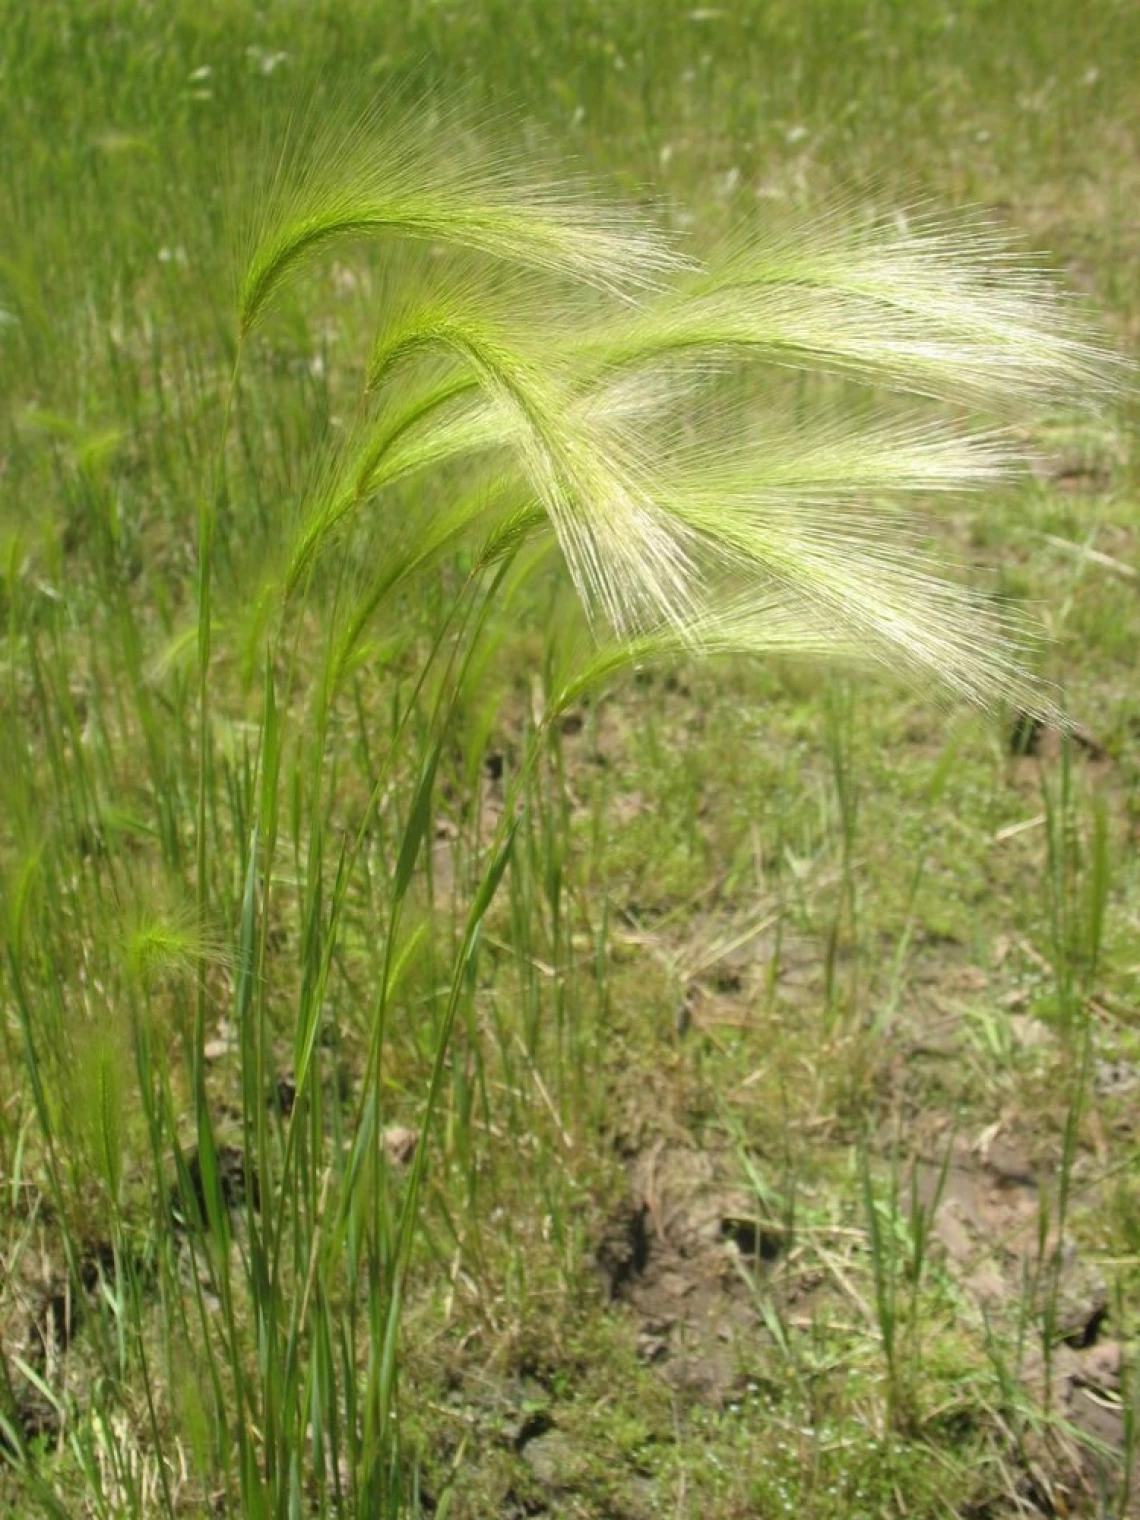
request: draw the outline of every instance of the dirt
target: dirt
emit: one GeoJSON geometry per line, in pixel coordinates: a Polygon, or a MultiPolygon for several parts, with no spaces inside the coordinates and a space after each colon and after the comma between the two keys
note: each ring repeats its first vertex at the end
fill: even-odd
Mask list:
{"type": "MultiPolygon", "coordinates": [[[[1088,1506],[1119,1483],[1126,1442],[1126,1356],[1111,1332],[1111,1308],[1105,1280],[1071,1243],[1040,1224],[1051,1216],[1046,1168],[1014,1126],[991,1125],[971,1142],[956,1141],[946,1155],[914,1162],[915,1203],[927,1213],[934,1253],[976,1308],[979,1330],[986,1324],[1017,1333],[1002,1338],[1023,1348],[1018,1364],[1010,1367],[1009,1456],[1011,1470],[1020,1471],[1026,1512],[1055,1515],[1091,1513],[1088,1506]]],[[[786,1262],[780,1222],[765,1217],[754,1196],[739,1187],[740,1158],[669,1138],[656,1138],[628,1157],[629,1194],[614,1212],[597,1250],[597,1263],[611,1302],[636,1318],[639,1353],[678,1394],[718,1407],[740,1395],[762,1326],[754,1285],[773,1279],[786,1262]]],[[[1140,1463],[1132,1487],[1140,1494],[1140,1463]]],[[[1126,1513],[1140,1515],[1135,1500],[1126,1513]]]]}
{"type": "Polygon", "coordinates": [[[759,1320],[751,1276],[764,1272],[782,1256],[783,1238],[778,1224],[764,1217],[754,1198],[731,1182],[732,1168],[727,1158],[662,1138],[632,1159],[629,1169],[630,1195],[613,1217],[596,1256],[612,1301],[626,1305],[637,1318],[639,1353],[676,1388],[707,1403],[722,1405],[741,1391],[746,1347],[755,1341],[759,1320]]]}
{"type": "MultiPolygon", "coordinates": [[[[942,1160],[914,1163],[918,1208],[926,1210],[945,1265],[989,1325],[1003,1322],[1023,1348],[1019,1363],[1008,1369],[1011,1379],[1037,1414],[1059,1416],[1043,1439],[1031,1420],[1018,1455],[1046,1513],[1085,1513],[1081,1506],[1119,1482],[1128,1441],[1123,1346],[1109,1337],[1111,1310],[1105,1278],[1049,1223],[1050,1207],[1046,1184],[1028,1142],[1015,1131],[992,1124],[970,1144],[957,1141],[942,1160]]],[[[1132,1490],[1140,1494],[1140,1462],[1134,1463],[1132,1490]]],[[[1133,1499],[1126,1513],[1140,1515],[1140,1499],[1133,1499]]]]}
{"type": "MultiPolygon", "coordinates": [[[[54,1441],[62,1435],[61,1398],[65,1398],[68,1382],[68,1354],[82,1326],[89,1296],[97,1291],[101,1278],[114,1272],[114,1255],[109,1243],[100,1243],[83,1252],[73,1276],[59,1259],[50,1206],[36,1201],[31,1207],[21,1249],[10,1263],[0,1296],[1,1350],[5,1360],[6,1378],[0,1385],[0,1410],[23,1441],[54,1441]]],[[[0,1450],[11,1443],[0,1429],[0,1450]]]]}

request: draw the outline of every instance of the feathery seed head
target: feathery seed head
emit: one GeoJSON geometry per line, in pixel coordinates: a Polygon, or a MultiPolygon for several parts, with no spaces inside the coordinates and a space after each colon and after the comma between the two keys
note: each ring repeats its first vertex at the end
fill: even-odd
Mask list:
{"type": "MultiPolygon", "coordinates": [[[[368,502],[382,505],[401,480],[467,460],[484,460],[512,504],[484,541],[481,563],[492,562],[534,531],[539,509],[553,527],[586,608],[600,611],[630,648],[779,649],[864,657],[981,702],[1010,697],[1033,707],[1018,631],[993,606],[939,574],[887,504],[901,493],[939,494],[994,485],[1016,468],[1021,452],[1015,433],[938,420],[929,402],[1002,414],[1110,394],[1120,377],[1119,361],[1087,333],[1074,306],[991,225],[920,217],[886,222],[834,215],[744,240],[699,268],[643,221],[528,176],[506,158],[441,153],[443,139],[404,116],[351,133],[334,152],[319,134],[310,153],[286,152],[241,286],[240,326],[250,328],[285,281],[335,239],[397,233],[453,249],[446,286],[433,279],[388,308],[367,369],[365,420],[304,502],[284,581],[288,592],[300,582],[334,533],[368,502]],[[747,366],[774,379],[789,366],[839,383],[919,396],[922,410],[845,421],[833,403],[794,425],[757,419],[738,371],[747,366]],[[506,286],[494,265],[516,271],[506,286]]],[[[396,558],[404,573],[475,523],[490,498],[477,490],[396,558]]]]}

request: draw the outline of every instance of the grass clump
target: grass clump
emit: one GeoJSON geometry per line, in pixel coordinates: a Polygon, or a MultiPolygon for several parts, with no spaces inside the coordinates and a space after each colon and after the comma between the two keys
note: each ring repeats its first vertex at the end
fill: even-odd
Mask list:
{"type": "MultiPolygon", "coordinates": [[[[423,107],[291,135],[254,206],[225,339],[194,350],[198,374],[173,373],[156,334],[155,416],[188,416],[181,524],[198,509],[195,563],[171,594],[123,529],[128,483],[101,428],[71,434],[35,419],[95,540],[90,585],[59,614],[10,554],[7,791],[17,824],[4,859],[9,989],[17,1012],[5,1059],[24,1070],[32,1099],[2,1134],[7,1185],[35,1192],[31,1216],[63,1233],[70,1290],[85,1295],[101,1407],[68,1448],[49,1460],[21,1419],[16,1383],[45,1381],[34,1357],[4,1358],[4,1433],[21,1490],[58,1514],[52,1483],[83,1485],[97,1513],[406,1514],[427,1510],[400,1337],[417,1277],[444,1276],[445,1315],[467,1293],[486,1333],[536,1303],[535,1259],[561,1291],[584,1255],[571,1132],[538,1063],[552,1025],[559,1094],[598,1107],[589,1039],[604,1047],[610,930],[604,910],[574,900],[563,732],[578,708],[622,671],[709,654],[769,654],[882,666],[920,688],[1050,715],[1009,614],[939,567],[897,503],[998,486],[1022,461],[1017,419],[1112,393],[1120,367],[1057,286],[988,225],[839,213],[779,230],[749,225],[724,247],[702,250],[509,156],[477,153],[456,118],[423,129],[423,107]],[[555,609],[513,748],[483,787],[484,702],[506,623],[530,594],[555,609]],[[495,1131],[503,1105],[531,1149],[548,1231],[502,1244],[479,1214],[486,1173],[476,1138],[495,1131]],[[357,299],[338,363],[289,364],[303,276],[326,273],[357,299]],[[67,618],[82,624],[82,704],[72,690],[67,618]],[[561,595],[554,549],[567,566],[579,605],[561,595]]],[[[827,1495],[879,1503],[873,1470],[890,1430],[856,1438],[846,1415],[819,1437],[827,1495]],[[853,1442],[871,1487],[840,1489],[853,1442]]],[[[770,1502],[802,1465],[793,1451],[740,1482],[698,1472],[703,1491],[741,1506],[770,1502]]],[[[462,1502],[463,1443],[429,1467],[437,1509],[462,1502]]],[[[874,1230],[875,1294],[885,1325],[906,1296],[874,1230]]],[[[658,1420],[619,1432],[623,1451],[663,1441],[658,1420]]],[[[827,999],[832,999],[851,893],[837,915],[827,999]]],[[[112,349],[124,368],[144,363],[135,331],[112,349]]],[[[683,1486],[687,1468],[651,1452],[648,1467],[683,1486]]],[[[608,1476],[591,1469],[583,1490],[610,1502],[608,1476]]],[[[913,1489],[934,1504],[927,1453],[913,1489]]],[[[885,1230],[868,1171],[867,1217],[885,1230]]]]}

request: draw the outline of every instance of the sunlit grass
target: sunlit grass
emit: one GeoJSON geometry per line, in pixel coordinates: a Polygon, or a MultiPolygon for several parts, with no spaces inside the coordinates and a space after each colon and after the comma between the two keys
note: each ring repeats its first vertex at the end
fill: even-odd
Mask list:
{"type": "MultiPolygon", "coordinates": [[[[1083,799],[1078,769],[1042,799],[1004,777],[996,731],[947,714],[953,700],[1087,718],[1087,692],[1066,678],[1080,639],[1127,651],[1128,606],[1105,595],[1084,511],[1047,484],[1016,492],[1043,441],[1108,436],[1120,501],[1102,507],[1107,557],[1130,565],[1123,454],[1110,408],[1124,368],[1066,282],[993,217],[911,210],[916,176],[946,205],[1048,180],[1125,115],[1128,40],[1106,47],[1094,24],[1047,5],[1018,16],[1016,47],[982,49],[972,9],[949,32],[923,7],[893,18],[892,89],[872,88],[883,18],[857,34],[845,7],[658,13],[648,35],[630,7],[613,6],[579,36],[563,13],[438,9],[430,46],[403,15],[378,40],[364,12],[254,17],[232,6],[111,26],[99,6],[8,17],[6,66],[37,83],[0,151],[15,213],[0,230],[4,715],[0,754],[5,944],[1,1425],[15,1504],[59,1514],[489,1514],[544,1501],[496,1402],[517,1385],[588,1453],[572,1499],[597,1515],[628,1507],[636,1472],[662,1509],[845,1515],[861,1504],[943,1515],[948,1481],[990,1503],[1045,1425],[1020,1403],[1016,1355],[945,1271],[870,1125],[895,1107],[977,1120],[1029,1108],[1059,1145],[1060,1185],[1042,1211],[1071,1233],[1104,1104],[1089,1097],[1108,996],[1132,986],[1125,823],[1083,799]],[[796,1268],[836,1289],[815,1321],[758,1287],[755,1395],[717,1416],[665,1394],[620,1317],[599,1311],[590,1264],[601,1205],[619,1186],[615,1150],[659,1123],[731,1143],[804,1234],[796,1268]],[[347,132],[321,102],[286,132],[309,63],[356,79],[384,49],[447,86],[457,73],[516,78],[526,110],[497,134],[429,106],[375,113],[347,132]],[[970,1010],[978,1039],[930,1079],[891,1068],[932,960],[989,968],[987,986],[1031,1001],[970,1010]],[[628,187],[601,192],[529,143],[534,118],[628,187]],[[64,1288],[80,1311],[69,1346],[45,1350],[27,1328],[64,1288]],[[1024,1006],[1056,1033],[1046,1080],[1017,1042],[1024,1006]],[[1022,614],[963,561],[977,556],[1041,604],[1022,614]],[[1025,570],[1028,529],[1074,546],[1025,570]],[[757,934],[766,938],[763,986],[732,966],[757,934]],[[1010,118],[1022,124],[1008,160],[977,136],[1010,118]],[[1040,107],[1036,53],[1059,60],[1040,107]],[[223,156],[246,197],[225,209],[223,156]],[[825,699],[837,666],[858,696],[825,699]]],[[[1063,1256],[1042,1247],[1035,1270],[1052,1295],[1021,1327],[1050,1351],[1063,1256]]]]}

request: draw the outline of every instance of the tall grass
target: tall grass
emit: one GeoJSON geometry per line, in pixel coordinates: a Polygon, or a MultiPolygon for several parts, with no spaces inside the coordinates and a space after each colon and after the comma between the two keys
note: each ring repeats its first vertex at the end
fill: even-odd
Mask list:
{"type": "MultiPolygon", "coordinates": [[[[997,604],[937,567],[898,503],[993,486],[1019,467],[1018,416],[1112,390],[1117,367],[1061,291],[988,225],[839,212],[779,228],[745,225],[720,249],[682,245],[646,214],[611,205],[516,155],[478,153],[453,119],[431,133],[405,113],[341,129],[297,127],[252,200],[236,299],[187,372],[169,362],[178,337],[130,325],[104,339],[125,391],[153,364],[148,427],[129,439],[32,411],[12,430],[18,452],[42,450],[90,565],[91,587],[63,592],[31,566],[21,533],[10,539],[3,798],[10,825],[4,880],[8,990],[16,1015],[5,1058],[27,1072],[29,1115],[2,1137],[13,1192],[30,1181],[66,1251],[70,1283],[90,1286],[92,1419],[69,1426],[66,1453],[99,1514],[177,1514],[206,1499],[242,1516],[414,1514],[421,1487],[400,1390],[401,1334],[425,1196],[452,1128],[493,1103],[463,1033],[476,1027],[486,944],[506,879],[516,917],[541,919],[558,957],[566,930],[558,857],[534,832],[559,803],[558,724],[584,695],[640,663],[724,652],[872,663],[942,696],[1051,711],[1024,663],[1020,629],[997,604]],[[453,786],[498,624],[529,581],[555,596],[554,556],[564,561],[582,607],[551,654],[493,808],[460,803],[451,918],[434,901],[441,776],[453,786]],[[132,469],[184,450],[196,481],[165,542],[149,545],[130,513],[132,469]],[[344,358],[294,345],[296,284],[308,276],[330,303],[348,289],[358,321],[344,358]],[[241,1099],[225,1116],[210,1051],[219,1027],[241,1099]],[[302,421],[275,416],[261,381],[284,365],[302,421]],[[194,599],[181,600],[163,570],[186,561],[187,524],[196,516],[194,599]],[[393,1121],[412,1112],[418,1140],[405,1168],[388,1155],[393,1121]],[[392,1056],[412,1046],[421,1088],[401,1094],[392,1056]]],[[[27,1358],[4,1367],[3,1432],[28,1496],[58,1514],[53,1470],[17,1416],[15,1378],[43,1382],[27,1358]]],[[[34,374],[42,329],[28,315],[16,337],[34,374]]]]}

